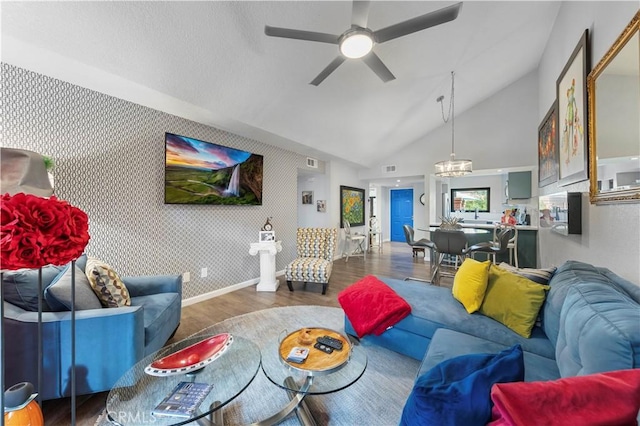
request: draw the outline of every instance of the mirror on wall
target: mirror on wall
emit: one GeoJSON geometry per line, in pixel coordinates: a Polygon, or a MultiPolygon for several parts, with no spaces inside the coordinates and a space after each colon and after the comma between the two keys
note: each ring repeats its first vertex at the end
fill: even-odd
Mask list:
{"type": "Polygon", "coordinates": [[[590,199],[594,204],[640,202],[640,119],[640,42],[640,34],[639,30],[640,12],[638,12],[613,45],[588,76],[587,80],[589,104],[589,149],[590,199]]]}

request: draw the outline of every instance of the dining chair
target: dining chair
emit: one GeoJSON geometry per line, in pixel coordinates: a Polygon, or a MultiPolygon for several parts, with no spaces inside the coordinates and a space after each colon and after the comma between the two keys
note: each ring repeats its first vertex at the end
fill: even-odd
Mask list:
{"type": "Polygon", "coordinates": [[[463,250],[465,255],[474,258],[474,254],[479,252],[488,254],[492,258],[493,264],[496,264],[496,255],[506,253],[508,250],[509,243],[511,236],[511,231],[510,227],[506,226],[501,228],[496,237],[494,237],[494,241],[486,241],[475,244],[463,250]]]}
{"type": "Polygon", "coordinates": [[[459,230],[450,230],[436,229],[432,234],[432,240],[436,247],[436,265],[433,274],[433,281],[439,284],[439,279],[441,275],[454,276],[455,272],[453,274],[449,273],[443,273],[442,270],[443,263],[447,256],[454,256],[454,270],[458,270],[458,261],[463,262],[466,256],[465,250],[467,246],[467,239],[465,233],[459,230]]]}
{"type": "Polygon", "coordinates": [[[436,262],[436,248],[435,243],[425,238],[416,241],[414,237],[414,229],[410,225],[406,224],[402,226],[407,244],[412,248],[413,257],[417,257],[418,251],[422,251],[426,258],[425,249],[429,249],[430,255],[430,280],[413,277],[407,277],[403,280],[409,280],[427,282],[432,282],[434,274],[436,262]]]}
{"type": "Polygon", "coordinates": [[[352,234],[349,221],[345,219],[343,220],[344,240],[342,255],[345,259],[345,262],[348,262],[349,257],[362,256],[366,261],[366,240],[367,236],[363,234],[352,234]]]}

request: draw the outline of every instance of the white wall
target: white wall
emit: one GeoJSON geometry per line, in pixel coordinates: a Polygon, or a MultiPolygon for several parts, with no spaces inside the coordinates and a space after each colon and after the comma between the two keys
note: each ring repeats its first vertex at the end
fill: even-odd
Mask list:
{"type": "MultiPolygon", "coordinates": [[[[504,89],[473,107],[455,116],[455,150],[457,158],[470,158],[473,162],[474,170],[500,169],[507,167],[530,167],[537,166],[537,130],[538,126],[537,75],[533,71],[504,89]]],[[[434,174],[434,163],[449,158],[451,151],[451,126],[444,124],[408,146],[398,150],[396,154],[391,156],[380,163],[359,173],[361,179],[383,178],[434,174]],[[391,174],[382,174],[382,163],[396,165],[396,172],[391,174]]],[[[455,96],[465,96],[461,93],[455,96]]]]}
{"type": "MultiPolygon", "coordinates": [[[[574,235],[566,237],[540,229],[539,234],[539,258],[542,266],[559,265],[570,259],[582,261],[606,267],[636,284],[640,284],[640,204],[622,204],[598,206],[590,204],[588,198],[589,182],[586,181],[563,187],[553,184],[540,189],[541,195],[564,191],[575,191],[583,193],[582,211],[583,235],[574,235]]],[[[589,29],[591,52],[591,66],[595,66],[638,10],[638,1],[629,2],[563,2],[539,66],[538,80],[539,90],[538,121],[541,121],[556,96],[556,80],[566,63],[584,30],[589,29]]]]}
{"type": "Polygon", "coordinates": [[[325,174],[299,174],[297,179],[298,189],[297,193],[298,199],[298,227],[330,227],[331,223],[330,216],[328,211],[327,200],[330,194],[329,179],[325,174]],[[302,204],[302,191],[313,191],[313,204],[302,204]],[[317,200],[324,200],[327,211],[323,212],[317,212],[317,200]]]}

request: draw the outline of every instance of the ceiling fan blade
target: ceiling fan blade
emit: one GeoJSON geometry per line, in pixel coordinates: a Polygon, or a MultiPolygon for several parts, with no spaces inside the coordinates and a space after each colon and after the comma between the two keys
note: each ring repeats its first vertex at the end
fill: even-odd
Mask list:
{"type": "Polygon", "coordinates": [[[403,36],[451,21],[457,18],[459,12],[462,6],[462,2],[456,4],[401,22],[379,30],[375,31],[374,35],[377,43],[381,43],[403,36]]]}
{"type": "Polygon", "coordinates": [[[287,38],[300,40],[311,41],[333,44],[338,44],[339,35],[335,35],[324,33],[284,28],[265,26],[265,33],[267,36],[287,38]]]}
{"type": "Polygon", "coordinates": [[[395,79],[395,76],[391,72],[384,64],[378,56],[372,51],[361,59],[370,67],[383,82],[387,82],[395,79]]]}
{"type": "Polygon", "coordinates": [[[329,76],[339,66],[347,59],[341,55],[333,60],[326,68],[322,70],[314,80],[309,83],[313,85],[317,86],[329,76]]]}
{"type": "Polygon", "coordinates": [[[370,1],[369,0],[365,1],[358,0],[354,0],[352,10],[352,24],[363,28],[367,28],[368,14],[369,13],[370,1]]]}

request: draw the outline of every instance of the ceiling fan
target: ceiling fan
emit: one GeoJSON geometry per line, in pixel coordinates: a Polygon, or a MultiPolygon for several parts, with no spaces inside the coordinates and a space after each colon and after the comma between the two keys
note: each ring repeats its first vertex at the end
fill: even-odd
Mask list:
{"type": "Polygon", "coordinates": [[[342,64],[348,58],[354,59],[361,58],[369,67],[384,83],[395,79],[395,77],[376,54],[372,50],[375,44],[381,44],[390,40],[416,32],[454,20],[458,15],[462,2],[417,17],[374,31],[368,28],[367,24],[370,1],[357,1],[353,1],[351,27],[339,35],[284,28],[265,26],[265,35],[270,36],[334,44],[338,45],[340,54],[309,83],[317,86],[342,64]]]}

